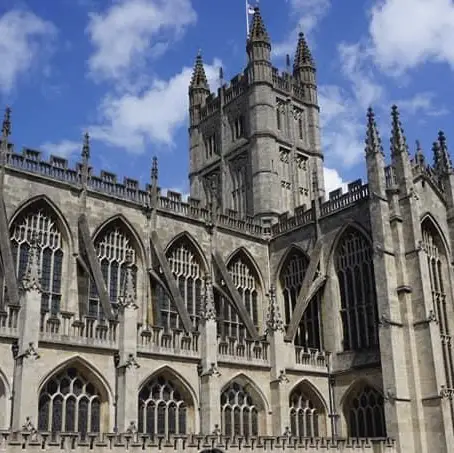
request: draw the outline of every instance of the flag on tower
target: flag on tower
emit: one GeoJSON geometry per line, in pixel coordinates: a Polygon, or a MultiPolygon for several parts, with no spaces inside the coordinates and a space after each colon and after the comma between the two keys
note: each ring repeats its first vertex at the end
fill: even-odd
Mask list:
{"type": "Polygon", "coordinates": [[[254,13],[254,7],[248,3],[247,4],[247,11],[249,15],[253,15],[254,13]]]}

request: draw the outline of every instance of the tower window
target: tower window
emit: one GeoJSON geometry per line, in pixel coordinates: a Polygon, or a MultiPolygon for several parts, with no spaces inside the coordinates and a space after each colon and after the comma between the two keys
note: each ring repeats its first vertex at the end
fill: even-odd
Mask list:
{"type": "Polygon", "coordinates": [[[213,156],[213,155],[217,150],[217,146],[216,135],[212,134],[205,140],[205,144],[206,156],[207,159],[213,156]]]}
{"type": "Polygon", "coordinates": [[[239,115],[235,120],[234,125],[234,139],[238,139],[244,136],[245,132],[245,130],[244,123],[245,123],[243,115],[239,115]]]}

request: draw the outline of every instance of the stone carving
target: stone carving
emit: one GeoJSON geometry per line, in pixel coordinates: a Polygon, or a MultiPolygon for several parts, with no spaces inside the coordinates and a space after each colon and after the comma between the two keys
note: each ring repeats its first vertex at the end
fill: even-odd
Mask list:
{"type": "Polygon", "coordinates": [[[136,425],[135,421],[131,421],[129,427],[127,429],[127,433],[130,434],[136,434],[138,431],[138,429],[136,425]]]}
{"type": "Polygon", "coordinates": [[[388,388],[386,392],[385,391],[384,400],[387,402],[391,404],[394,404],[397,398],[395,392],[388,388]]]}
{"type": "Polygon", "coordinates": [[[124,366],[129,369],[133,367],[137,369],[141,367],[140,366],[137,361],[134,355],[134,354],[131,353],[129,354],[124,366]]]}
{"type": "Polygon", "coordinates": [[[37,431],[33,423],[32,422],[30,417],[26,417],[26,420],[23,426],[22,427],[23,431],[31,433],[36,433],[37,431]]]}
{"type": "Polygon", "coordinates": [[[120,298],[119,303],[120,307],[125,308],[137,309],[135,287],[134,283],[133,268],[133,263],[132,256],[129,250],[126,255],[126,271],[123,288],[123,294],[120,298]]]}
{"type": "Polygon", "coordinates": [[[30,358],[36,360],[40,358],[40,356],[35,347],[33,342],[30,342],[28,348],[23,352],[22,356],[25,358],[30,358]]]}
{"type": "Polygon", "coordinates": [[[205,286],[203,302],[203,310],[202,315],[203,319],[215,321],[216,319],[216,313],[214,301],[214,294],[212,280],[211,275],[207,274],[205,276],[205,286]]]}
{"type": "Polygon", "coordinates": [[[281,316],[278,304],[276,298],[276,290],[274,285],[271,286],[268,296],[268,309],[266,323],[266,333],[274,332],[279,331],[284,332],[284,323],[281,316]]]}
{"type": "Polygon", "coordinates": [[[38,242],[38,237],[36,232],[33,232],[30,242],[30,248],[26,267],[24,276],[22,280],[22,288],[26,291],[36,291],[41,292],[42,290],[41,286],[40,263],[40,248],[38,242]]]}

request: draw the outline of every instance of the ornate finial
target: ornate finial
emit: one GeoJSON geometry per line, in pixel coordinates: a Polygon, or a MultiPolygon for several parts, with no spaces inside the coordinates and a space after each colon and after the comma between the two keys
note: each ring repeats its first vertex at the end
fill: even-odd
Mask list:
{"type": "Polygon", "coordinates": [[[284,332],[284,325],[277,302],[276,297],[276,293],[275,286],[271,285],[268,296],[269,301],[268,304],[268,308],[266,324],[267,328],[266,329],[266,333],[278,331],[284,332]]]}
{"type": "Polygon", "coordinates": [[[30,417],[26,417],[26,420],[23,426],[22,425],[22,430],[26,432],[32,433],[36,433],[37,431],[33,423],[32,422],[30,417]]]}
{"type": "Polygon", "coordinates": [[[378,129],[375,119],[375,115],[372,107],[369,107],[367,113],[367,124],[366,141],[365,139],[366,147],[366,155],[371,154],[379,153],[384,154],[383,151],[381,140],[378,129]]]}
{"type": "Polygon", "coordinates": [[[90,137],[87,131],[84,135],[82,151],[82,158],[84,162],[88,162],[88,161],[90,157],[90,137]]]}
{"type": "Polygon", "coordinates": [[[209,86],[207,77],[205,71],[202,56],[201,50],[199,48],[196,58],[194,67],[193,72],[190,83],[190,88],[192,89],[197,88],[201,88],[205,90],[209,91],[209,86]]]}
{"type": "Polygon", "coordinates": [[[398,109],[396,105],[393,105],[391,114],[392,118],[392,123],[391,146],[391,154],[395,155],[399,153],[406,152],[408,153],[408,148],[405,137],[401,122],[400,122],[398,109]]]}
{"type": "Polygon", "coordinates": [[[33,290],[36,291],[41,292],[42,288],[41,287],[40,264],[40,247],[38,241],[38,236],[35,230],[34,232],[33,230],[30,241],[30,245],[26,267],[24,275],[22,279],[22,287],[25,291],[29,291],[33,290]]]}
{"type": "Polygon", "coordinates": [[[216,320],[216,313],[214,299],[214,294],[212,280],[211,276],[208,272],[204,277],[205,283],[204,296],[203,309],[203,313],[202,315],[205,320],[216,320]]]}
{"type": "Polygon", "coordinates": [[[438,135],[438,139],[441,161],[441,171],[445,173],[449,173],[452,169],[452,163],[450,158],[445,135],[443,131],[439,131],[438,135]]]}
{"type": "Polygon", "coordinates": [[[295,75],[297,75],[298,71],[306,67],[310,67],[315,69],[315,63],[311,52],[303,32],[300,32],[296,51],[294,61],[293,70],[295,75]]]}
{"type": "Polygon", "coordinates": [[[151,183],[153,188],[156,188],[158,184],[158,160],[156,156],[154,156],[152,160],[151,177],[151,183]]]}
{"type": "Polygon", "coordinates": [[[2,139],[6,141],[11,134],[11,109],[10,107],[6,107],[4,117],[2,128],[2,139]]]}
{"type": "Polygon", "coordinates": [[[131,251],[127,251],[125,259],[126,265],[126,270],[124,280],[122,297],[121,297],[119,302],[122,307],[127,308],[137,308],[136,301],[135,285],[134,281],[133,268],[133,256],[131,251]]]}
{"type": "Polygon", "coordinates": [[[270,39],[263,20],[258,6],[254,6],[254,12],[249,34],[249,42],[259,41],[263,42],[270,43],[270,39]]]}
{"type": "Polygon", "coordinates": [[[424,167],[425,163],[425,157],[422,149],[421,144],[419,140],[416,140],[416,144],[415,161],[416,165],[421,166],[419,167],[424,167]]]}

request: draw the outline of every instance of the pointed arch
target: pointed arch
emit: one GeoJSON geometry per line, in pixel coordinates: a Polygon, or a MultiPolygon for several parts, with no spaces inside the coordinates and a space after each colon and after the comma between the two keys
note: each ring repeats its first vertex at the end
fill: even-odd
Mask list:
{"type": "Polygon", "coordinates": [[[138,394],[138,426],[139,432],[146,433],[152,435],[166,435],[179,434],[183,435],[189,432],[195,432],[195,408],[198,407],[196,395],[191,385],[178,373],[171,367],[164,365],[156,370],[141,383],[138,394]]]}
{"type": "Polygon", "coordinates": [[[421,227],[423,230],[425,226],[430,225],[430,227],[436,234],[439,238],[443,247],[446,256],[449,256],[451,252],[449,242],[446,237],[443,231],[438,222],[430,212],[425,212],[420,218],[421,227]]]}
{"type": "Polygon", "coordinates": [[[109,427],[109,408],[112,401],[112,392],[108,383],[99,371],[89,362],[77,355],[61,363],[42,379],[39,386],[38,419],[38,427],[39,431],[64,432],[78,432],[83,436],[90,432],[102,432],[109,427]]]}
{"type": "Polygon", "coordinates": [[[326,435],[326,417],[328,413],[328,408],[323,397],[315,386],[305,378],[297,383],[292,389],[289,394],[289,409],[290,429],[293,436],[300,437],[322,437],[326,435]]]}
{"type": "Polygon", "coordinates": [[[373,259],[374,254],[371,239],[364,229],[355,222],[346,225],[340,230],[334,242],[331,254],[332,265],[337,276],[340,294],[340,310],[343,332],[343,350],[365,350],[377,348],[379,344],[378,331],[378,312],[373,259]]]}
{"type": "Polygon", "coordinates": [[[265,396],[255,382],[243,373],[239,373],[228,382],[222,389],[220,398],[221,420],[222,433],[226,436],[242,436],[247,437],[260,435],[260,432],[265,430],[266,420],[266,413],[269,412],[269,406],[265,396]]]}
{"type": "Polygon", "coordinates": [[[21,215],[25,211],[32,209],[34,205],[38,205],[42,203],[45,206],[54,214],[58,222],[58,225],[64,235],[70,250],[74,250],[74,237],[68,221],[58,206],[50,197],[45,194],[39,194],[28,199],[22,202],[15,210],[9,221],[9,228],[11,229],[13,225],[21,215]]]}
{"type": "Polygon", "coordinates": [[[105,220],[99,225],[97,226],[92,235],[93,242],[95,242],[99,235],[108,228],[116,223],[122,226],[125,232],[127,232],[132,237],[135,244],[139,253],[139,257],[142,263],[146,264],[146,250],[143,242],[140,236],[135,228],[129,220],[121,213],[112,216],[105,220]]]}
{"type": "Polygon", "coordinates": [[[165,248],[165,255],[167,256],[169,251],[180,241],[187,241],[196,253],[196,254],[203,264],[203,269],[205,273],[210,267],[206,256],[202,249],[196,240],[191,233],[185,230],[174,237],[169,242],[165,248]]]}
{"type": "Polygon", "coordinates": [[[341,405],[347,425],[349,437],[386,437],[386,425],[384,407],[384,399],[382,391],[367,378],[361,377],[353,382],[346,391],[341,399],[341,405]]]}
{"type": "Polygon", "coordinates": [[[303,248],[298,245],[293,243],[287,249],[281,258],[279,262],[273,277],[273,282],[278,282],[285,266],[293,254],[301,254],[302,258],[303,256],[309,265],[310,257],[308,254],[303,248]]]}
{"type": "Polygon", "coordinates": [[[242,257],[249,265],[256,275],[259,284],[262,291],[266,291],[267,286],[264,279],[259,267],[256,261],[250,252],[245,247],[241,246],[235,250],[230,254],[225,262],[228,270],[230,266],[237,258],[242,257]]]}
{"type": "MultiPolygon", "coordinates": [[[[60,311],[65,289],[63,283],[67,278],[68,268],[72,247],[72,236],[70,228],[61,212],[47,195],[38,195],[24,202],[16,211],[11,219],[9,228],[12,256],[17,280],[21,281],[25,272],[32,240],[35,235],[38,240],[42,290],[41,301],[41,311],[45,313],[49,312],[55,315],[60,311]]],[[[8,299],[6,287],[4,299],[8,299]]]]}
{"type": "Polygon", "coordinates": [[[0,368],[0,429],[6,429],[8,426],[9,403],[10,393],[10,386],[8,380],[6,376],[0,368]]]}

